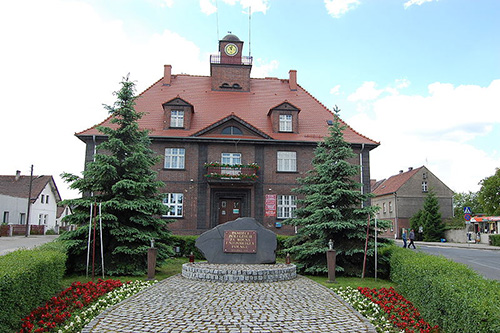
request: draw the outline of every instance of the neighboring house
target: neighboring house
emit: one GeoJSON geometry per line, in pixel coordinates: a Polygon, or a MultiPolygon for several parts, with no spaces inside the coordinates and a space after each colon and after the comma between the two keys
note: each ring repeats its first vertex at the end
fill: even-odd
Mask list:
{"type": "Polygon", "coordinates": [[[66,205],[62,206],[58,206],[57,208],[56,225],[56,232],[59,233],[59,230],[64,229],[62,230],[67,230],[71,228],[71,225],[67,222],[63,221],[64,217],[65,217],[72,214],[72,210],[71,210],[70,206],[66,205]]]}
{"type": "Polygon", "coordinates": [[[401,237],[401,228],[410,228],[410,218],[422,208],[427,194],[430,190],[434,191],[438,200],[440,208],[440,212],[443,219],[451,218],[453,215],[453,191],[424,166],[415,169],[410,168],[405,172],[402,170],[396,175],[384,180],[373,183],[372,193],[376,196],[371,201],[372,205],[381,207],[376,216],[382,220],[390,220],[392,224],[391,228],[384,233],[383,236],[401,237]]]}
{"type": "MultiPolygon", "coordinates": [[[[0,204],[1,224],[25,225],[27,223],[28,201],[30,182],[30,176],[22,176],[18,170],[15,176],[0,176],[0,204]]],[[[61,199],[59,192],[52,176],[32,176],[31,201],[29,224],[34,225],[44,225],[46,230],[52,229],[56,226],[57,208],[57,204],[61,199]]]]}
{"type": "MultiPolygon", "coordinates": [[[[161,190],[165,195],[164,203],[171,209],[163,218],[176,220],[168,226],[175,234],[199,234],[222,223],[244,216],[254,217],[266,227],[278,233],[289,234],[294,233],[294,228],[281,225],[282,221],[293,216],[297,198],[291,188],[299,187],[296,178],[303,177],[310,168],[316,144],[329,134],[329,126],[333,124],[334,114],[297,83],[297,71],[290,70],[288,79],[268,78],[251,78],[252,57],[242,56],[243,41],[231,34],[219,41],[219,53],[210,57],[211,76],[184,75],[173,75],[171,65],[165,65],[163,77],[144,91],[136,101],[136,110],[145,114],[138,122],[141,129],[148,129],[153,151],[164,158],[154,169],[165,185],[161,190]]],[[[350,162],[362,166],[361,173],[356,180],[364,185],[362,191],[370,192],[370,175],[369,152],[380,144],[345,126],[344,139],[350,143],[356,155],[350,162]]],[[[86,144],[86,163],[93,161],[94,147],[107,138],[96,129],[97,125],[75,135],[86,144]]],[[[109,118],[98,125],[111,126],[109,118]]]]}

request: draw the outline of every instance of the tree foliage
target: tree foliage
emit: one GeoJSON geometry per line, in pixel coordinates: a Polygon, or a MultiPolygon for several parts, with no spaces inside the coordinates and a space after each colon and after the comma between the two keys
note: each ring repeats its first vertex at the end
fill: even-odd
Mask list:
{"type": "Polygon", "coordinates": [[[500,215],[500,168],[497,168],[495,174],[480,181],[481,188],[478,194],[478,199],[481,204],[484,208],[484,213],[491,215],[500,215]]]}
{"type": "MultiPolygon", "coordinates": [[[[141,275],[147,270],[147,251],[153,239],[158,250],[158,263],[166,258],[171,251],[168,246],[170,235],[166,225],[167,221],[157,218],[166,212],[159,189],[164,184],[156,180],[156,173],[151,169],[160,159],[150,148],[150,142],[147,130],[140,130],[137,121],[143,115],[135,111],[135,84],[126,77],[121,81],[121,89],[114,93],[118,98],[113,106],[105,106],[111,115],[112,127],[98,127],[99,131],[107,136],[107,140],[98,145],[93,162],[88,163],[82,177],[67,173],[62,175],[66,182],[71,183],[70,188],[79,190],[83,194],[82,198],[67,200],[62,203],[74,206],[74,213],[66,218],[68,222],[79,226],[78,230],[64,234],[61,238],[66,240],[69,245],[68,270],[76,272],[86,271],[87,243],[89,232],[89,207],[100,202],[102,215],[104,264],[106,275],[141,275]]],[[[96,241],[96,258],[100,258],[100,242],[96,241]]],[[[100,259],[95,260],[100,264],[100,259]]]]}
{"type": "MultiPolygon", "coordinates": [[[[337,271],[343,272],[347,275],[359,275],[362,269],[368,217],[373,216],[377,208],[363,205],[370,196],[360,192],[361,184],[354,181],[355,176],[359,174],[360,166],[350,163],[355,156],[349,143],[344,140],[342,131],[345,127],[341,125],[337,114],[334,123],[330,128],[330,135],[317,145],[312,163],[313,169],[307,172],[306,176],[298,179],[300,187],[293,189],[294,193],[302,194],[304,198],[298,201],[298,207],[295,212],[296,217],[288,220],[284,223],[298,226],[298,233],[287,241],[285,252],[290,253],[296,262],[298,270],[303,273],[314,274],[323,274],[327,272],[326,253],[330,239],[334,241],[334,245],[337,255],[337,271]]],[[[373,238],[368,255],[371,259],[374,253],[373,238]]],[[[370,234],[373,235],[373,220],[371,224],[370,234]]]]}
{"type": "Polygon", "coordinates": [[[424,228],[423,229],[423,241],[438,241],[442,238],[444,238],[445,225],[440,212],[440,208],[438,200],[436,195],[434,191],[430,190],[427,195],[424,201],[423,208],[416,213],[410,220],[410,224],[412,229],[417,233],[420,227],[424,228]]]}

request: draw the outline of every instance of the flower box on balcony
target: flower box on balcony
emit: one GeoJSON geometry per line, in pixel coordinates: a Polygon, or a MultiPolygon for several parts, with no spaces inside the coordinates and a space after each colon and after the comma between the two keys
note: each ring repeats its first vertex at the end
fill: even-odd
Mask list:
{"type": "Polygon", "coordinates": [[[260,166],[254,163],[247,165],[240,164],[236,165],[223,164],[215,162],[212,163],[207,163],[203,166],[207,168],[207,174],[204,175],[209,179],[249,180],[256,180],[258,177],[256,173],[260,166]]]}

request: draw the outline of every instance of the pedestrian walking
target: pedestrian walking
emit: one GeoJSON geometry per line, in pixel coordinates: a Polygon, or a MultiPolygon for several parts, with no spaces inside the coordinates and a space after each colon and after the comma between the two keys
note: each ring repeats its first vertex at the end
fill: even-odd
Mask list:
{"type": "Polygon", "coordinates": [[[413,229],[412,228],[409,234],[410,243],[408,244],[408,248],[410,248],[413,244],[413,248],[416,249],[416,247],[414,243],[415,238],[415,234],[413,229]]]}
{"type": "Polygon", "coordinates": [[[403,241],[403,248],[406,248],[407,246],[407,234],[405,229],[403,229],[402,239],[403,241]]]}

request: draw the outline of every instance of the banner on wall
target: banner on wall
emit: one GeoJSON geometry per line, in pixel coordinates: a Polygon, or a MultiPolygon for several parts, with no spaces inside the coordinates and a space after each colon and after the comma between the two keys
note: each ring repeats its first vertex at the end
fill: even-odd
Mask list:
{"type": "Polygon", "coordinates": [[[277,203],[277,195],[275,194],[266,194],[265,197],[265,217],[276,217],[277,203]]]}

